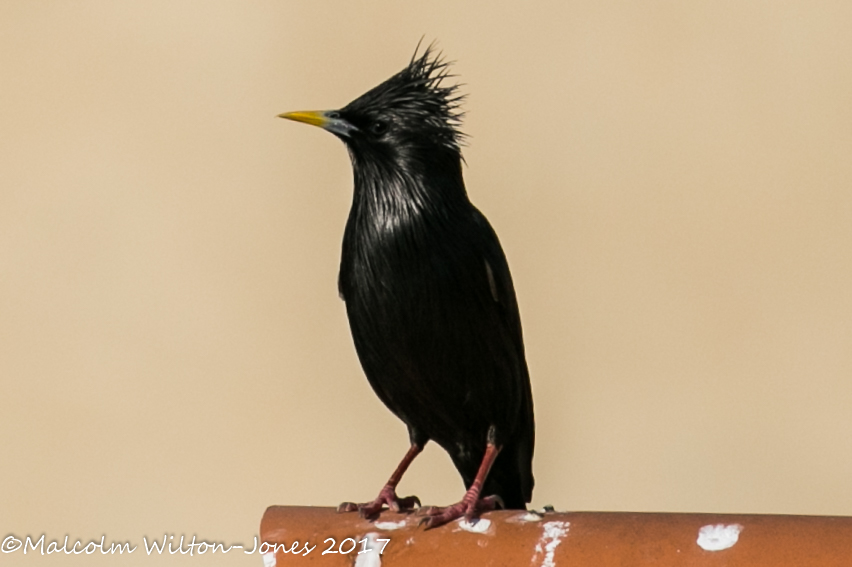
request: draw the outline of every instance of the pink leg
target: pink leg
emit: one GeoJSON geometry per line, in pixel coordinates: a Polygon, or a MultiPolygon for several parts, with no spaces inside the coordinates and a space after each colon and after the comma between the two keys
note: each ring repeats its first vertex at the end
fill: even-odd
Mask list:
{"type": "Polygon", "coordinates": [[[417,455],[422,451],[423,447],[413,443],[400,463],[375,500],[361,505],[347,501],[338,506],[337,512],[346,512],[359,511],[360,516],[366,518],[372,517],[380,513],[386,504],[392,512],[408,511],[421,504],[418,496],[410,496],[400,499],[396,494],[395,489],[408,467],[417,455]]]}
{"type": "Polygon", "coordinates": [[[486,447],[486,451],[475,478],[470,487],[460,502],[444,508],[430,508],[423,511],[428,516],[420,522],[428,529],[440,526],[463,516],[468,521],[478,517],[480,513],[496,509],[498,505],[503,508],[502,499],[496,495],[480,498],[481,489],[493,464],[501,448],[489,442],[486,447]]]}

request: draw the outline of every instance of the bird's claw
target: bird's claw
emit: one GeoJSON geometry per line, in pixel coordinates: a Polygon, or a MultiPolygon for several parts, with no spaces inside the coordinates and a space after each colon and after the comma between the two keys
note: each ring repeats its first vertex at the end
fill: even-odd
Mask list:
{"type": "Polygon", "coordinates": [[[442,508],[433,506],[422,508],[418,511],[418,515],[423,515],[418,525],[423,526],[428,530],[445,524],[462,517],[467,521],[470,522],[479,517],[481,513],[505,507],[504,503],[501,497],[497,495],[493,495],[470,502],[463,500],[453,505],[442,508]]]}
{"type": "Polygon", "coordinates": [[[337,513],[344,513],[357,511],[359,505],[353,502],[342,502],[337,508],[337,513]]]}
{"type": "Polygon", "coordinates": [[[374,501],[361,504],[357,504],[352,502],[345,502],[340,504],[337,509],[337,513],[342,513],[358,511],[360,517],[367,519],[377,517],[386,505],[390,511],[397,513],[407,513],[421,507],[421,503],[418,497],[413,495],[402,498],[397,497],[394,487],[386,485],[381,491],[378,496],[374,501]]]}

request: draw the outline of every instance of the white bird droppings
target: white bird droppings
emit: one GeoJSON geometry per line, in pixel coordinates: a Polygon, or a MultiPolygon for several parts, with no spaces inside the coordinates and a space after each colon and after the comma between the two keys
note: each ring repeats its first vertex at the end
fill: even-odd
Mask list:
{"type": "Polygon", "coordinates": [[[718,551],[730,548],[737,543],[740,532],[744,526],[737,524],[731,524],[729,525],[719,524],[717,525],[707,525],[700,528],[698,533],[697,544],[703,549],[707,551],[718,551]]]}
{"type": "Polygon", "coordinates": [[[529,511],[517,517],[517,521],[522,522],[537,522],[542,520],[543,516],[535,511],[529,511]]]}
{"type": "Polygon", "coordinates": [[[472,522],[467,521],[465,518],[461,518],[458,523],[462,530],[474,533],[483,533],[487,532],[491,525],[491,521],[483,518],[476,519],[472,522]]]}
{"type": "Polygon", "coordinates": [[[371,550],[366,553],[359,553],[355,557],[354,567],[381,567],[381,557],[380,552],[386,543],[377,541],[379,534],[372,532],[367,534],[366,533],[367,542],[366,549],[371,550]]]}
{"type": "Polygon", "coordinates": [[[384,530],[395,530],[404,527],[406,524],[405,520],[401,520],[403,521],[395,522],[388,521],[382,522],[375,522],[374,525],[377,529],[384,530]]]}
{"type": "Polygon", "coordinates": [[[274,552],[271,551],[266,553],[262,554],[262,558],[264,567],[276,567],[276,563],[277,563],[274,552]]]}
{"type": "Polygon", "coordinates": [[[562,539],[568,532],[570,523],[565,521],[549,521],[542,525],[542,534],[536,546],[534,555],[532,561],[535,562],[540,555],[543,555],[543,559],[539,567],[555,567],[554,557],[556,548],[560,545],[562,539]]]}

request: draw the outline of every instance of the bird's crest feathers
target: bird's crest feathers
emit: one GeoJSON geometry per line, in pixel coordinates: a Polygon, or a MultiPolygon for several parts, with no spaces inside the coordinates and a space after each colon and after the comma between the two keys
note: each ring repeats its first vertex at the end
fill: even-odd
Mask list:
{"type": "Polygon", "coordinates": [[[345,108],[354,110],[387,109],[404,120],[418,123],[418,129],[426,130],[444,145],[458,151],[464,142],[465,136],[460,130],[463,113],[459,107],[465,96],[459,93],[459,84],[446,85],[444,80],[455,76],[449,73],[450,63],[443,59],[440,52],[435,52],[433,45],[428,46],[422,54],[418,56],[419,44],[408,66],[398,73],[353,101],[345,108]]]}

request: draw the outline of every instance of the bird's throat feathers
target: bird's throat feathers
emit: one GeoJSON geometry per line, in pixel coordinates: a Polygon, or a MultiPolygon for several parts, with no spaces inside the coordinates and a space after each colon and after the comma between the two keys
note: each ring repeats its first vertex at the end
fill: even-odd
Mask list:
{"type": "Polygon", "coordinates": [[[449,221],[455,213],[467,211],[470,205],[463,181],[461,161],[458,153],[442,148],[426,156],[417,156],[399,148],[401,154],[387,160],[370,155],[364,156],[355,151],[351,151],[354,179],[354,191],[350,222],[357,221],[360,230],[394,230],[410,223],[422,222],[431,224],[449,221]]]}

